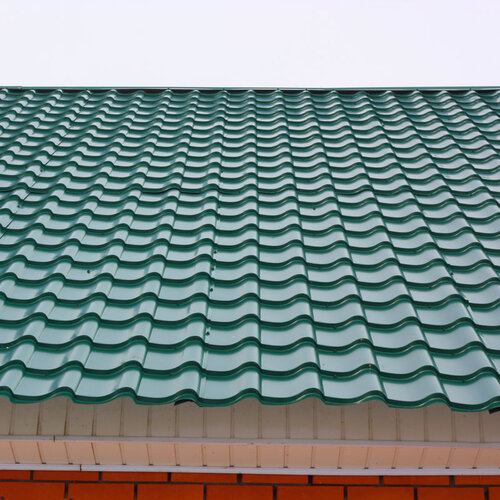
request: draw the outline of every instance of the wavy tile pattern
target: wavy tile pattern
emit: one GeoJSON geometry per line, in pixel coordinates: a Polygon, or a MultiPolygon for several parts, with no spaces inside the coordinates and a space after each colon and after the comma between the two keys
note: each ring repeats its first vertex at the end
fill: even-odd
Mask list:
{"type": "Polygon", "coordinates": [[[15,402],[38,401],[60,394],[77,401],[94,403],[125,395],[148,405],[189,398],[203,405],[227,405],[249,395],[271,404],[290,403],[311,395],[333,404],[348,404],[377,398],[394,407],[417,407],[438,401],[460,410],[482,410],[500,405],[500,91],[171,91],[2,91],[0,95],[0,391],[15,402]]]}

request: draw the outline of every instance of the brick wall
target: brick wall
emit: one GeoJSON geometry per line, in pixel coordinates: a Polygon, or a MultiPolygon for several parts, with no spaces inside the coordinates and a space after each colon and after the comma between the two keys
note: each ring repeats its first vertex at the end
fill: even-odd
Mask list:
{"type": "Polygon", "coordinates": [[[0,500],[206,500],[420,500],[500,500],[500,476],[362,476],[339,476],[208,474],[164,473],[94,472],[18,471],[0,471],[0,500]]]}

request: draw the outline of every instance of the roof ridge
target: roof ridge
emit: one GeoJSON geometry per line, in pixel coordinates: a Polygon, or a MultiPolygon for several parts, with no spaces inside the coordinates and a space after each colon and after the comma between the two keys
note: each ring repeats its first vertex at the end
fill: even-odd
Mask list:
{"type": "Polygon", "coordinates": [[[409,86],[399,86],[335,87],[315,87],[303,86],[305,87],[285,86],[230,86],[226,87],[216,86],[58,86],[4,86],[0,88],[16,91],[27,90],[64,90],[73,91],[77,90],[104,91],[108,90],[129,91],[163,91],[167,90],[182,91],[190,91],[194,90],[207,91],[243,91],[247,90],[262,91],[322,91],[326,92],[333,91],[359,92],[366,91],[391,91],[395,92],[402,91],[446,91],[450,92],[457,91],[493,91],[500,90],[500,85],[488,86],[418,86],[413,87],[409,86]]]}

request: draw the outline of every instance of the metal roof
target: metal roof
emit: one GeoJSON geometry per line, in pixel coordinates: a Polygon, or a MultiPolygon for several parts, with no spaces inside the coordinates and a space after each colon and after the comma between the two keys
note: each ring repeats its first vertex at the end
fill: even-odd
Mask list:
{"type": "Polygon", "coordinates": [[[97,403],[125,395],[149,404],[191,399],[202,405],[227,405],[249,395],[269,404],[287,404],[312,395],[332,404],[347,404],[378,398],[395,407],[417,407],[441,400],[454,409],[479,410],[500,406],[500,90],[373,91],[185,90],[128,91],[3,89],[0,98],[0,392],[15,402],[39,401],[55,395],[66,395],[79,402],[97,403]]]}

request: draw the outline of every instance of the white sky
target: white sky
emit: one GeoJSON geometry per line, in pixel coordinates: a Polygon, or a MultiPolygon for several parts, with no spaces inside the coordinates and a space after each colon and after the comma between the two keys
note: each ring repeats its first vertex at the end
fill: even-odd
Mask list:
{"type": "Polygon", "coordinates": [[[500,0],[182,0],[0,0],[0,86],[110,86],[327,87],[414,86],[500,86],[500,0]]]}

